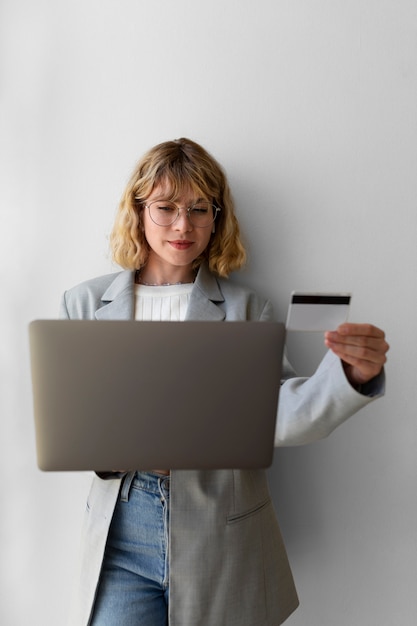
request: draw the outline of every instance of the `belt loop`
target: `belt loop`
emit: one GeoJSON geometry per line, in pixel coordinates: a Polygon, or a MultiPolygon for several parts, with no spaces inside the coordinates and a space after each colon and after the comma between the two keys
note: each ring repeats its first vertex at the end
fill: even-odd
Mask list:
{"type": "Polygon", "coordinates": [[[120,498],[122,502],[128,502],[129,500],[129,495],[131,486],[134,479],[136,475],[136,471],[132,471],[125,475],[122,485],[120,498]]]}

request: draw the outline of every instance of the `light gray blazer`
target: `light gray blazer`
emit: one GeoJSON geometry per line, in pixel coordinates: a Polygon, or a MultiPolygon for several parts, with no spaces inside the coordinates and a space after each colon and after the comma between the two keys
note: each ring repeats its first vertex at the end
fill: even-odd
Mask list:
{"type": "MultiPolygon", "coordinates": [[[[173,470],[171,476],[169,626],[278,626],[297,608],[298,600],[285,549],[271,501],[264,470],[230,470],[203,471],[173,470]]],[[[281,388],[275,442],[277,446],[305,444],[327,436],[341,423],[378,395],[380,391],[371,397],[357,393],[346,380],[340,361],[329,352],[312,378],[288,378],[281,388]]],[[[83,530],[79,574],[69,622],[70,626],[87,626],[92,613],[109,527],[117,500],[121,482],[120,478],[104,480],[95,475],[90,491],[83,530]]],[[[273,316],[271,303],[229,280],[216,279],[204,264],[200,269],[192,291],[186,319],[229,321],[244,320],[272,320],[273,316]]],[[[134,319],[134,272],[123,271],[94,279],[65,292],[61,306],[61,317],[75,319],[134,319]]]]}

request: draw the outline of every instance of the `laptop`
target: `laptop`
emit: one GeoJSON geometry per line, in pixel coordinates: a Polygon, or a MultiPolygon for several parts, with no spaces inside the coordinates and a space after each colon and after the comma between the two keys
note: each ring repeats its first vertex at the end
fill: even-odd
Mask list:
{"type": "Polygon", "coordinates": [[[75,320],[36,320],[29,324],[29,336],[37,458],[39,468],[45,471],[188,469],[265,468],[271,466],[285,333],[284,325],[276,322],[218,322],[200,321],[166,322],[75,320]]]}

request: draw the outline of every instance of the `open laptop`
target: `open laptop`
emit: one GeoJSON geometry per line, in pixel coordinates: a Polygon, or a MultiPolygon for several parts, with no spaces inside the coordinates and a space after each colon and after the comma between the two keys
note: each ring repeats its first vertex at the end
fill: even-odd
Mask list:
{"type": "Polygon", "coordinates": [[[274,438],[285,331],[283,324],[272,322],[210,322],[206,321],[168,322],[66,320],[35,320],[29,326],[29,331],[37,457],[40,469],[48,471],[75,470],[113,470],[257,468],[267,467],[272,463],[274,438]]]}

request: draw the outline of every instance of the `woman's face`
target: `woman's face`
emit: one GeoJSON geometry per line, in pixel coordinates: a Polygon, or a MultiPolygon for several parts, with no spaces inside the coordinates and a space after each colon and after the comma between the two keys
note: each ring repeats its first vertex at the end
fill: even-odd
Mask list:
{"type": "Polygon", "coordinates": [[[195,227],[188,217],[186,210],[202,198],[196,197],[192,189],[185,189],[174,203],[180,210],[177,218],[170,226],[160,226],[151,219],[148,207],[153,201],[169,200],[170,196],[169,189],[166,185],[161,184],[154,188],[151,194],[147,199],[143,211],[143,221],[144,233],[150,249],[147,265],[148,269],[158,266],[164,274],[174,272],[178,279],[178,273],[183,274],[185,278],[189,277],[193,262],[206,248],[210,240],[213,226],[203,227],[195,227]]]}

